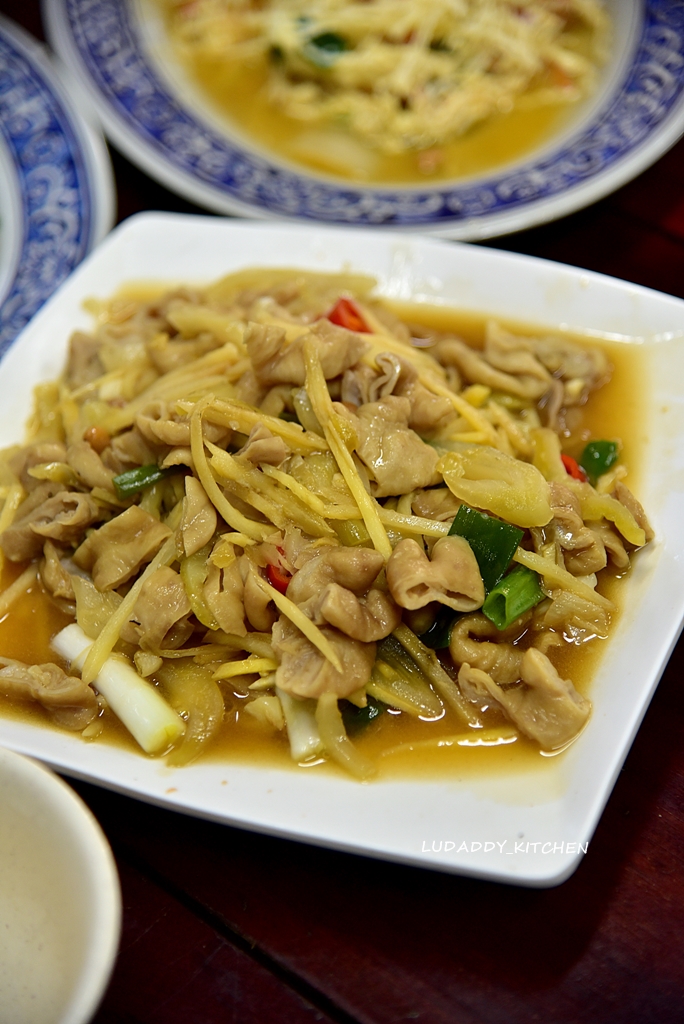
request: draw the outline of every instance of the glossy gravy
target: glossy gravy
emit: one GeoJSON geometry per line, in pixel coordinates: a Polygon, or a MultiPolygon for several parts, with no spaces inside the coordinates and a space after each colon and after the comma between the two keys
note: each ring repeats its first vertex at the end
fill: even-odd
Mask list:
{"type": "MultiPolygon", "coordinates": [[[[371,724],[363,734],[353,737],[359,748],[377,760],[380,777],[459,776],[506,773],[539,766],[544,757],[536,744],[523,738],[490,746],[443,746],[433,750],[420,749],[422,741],[461,735],[466,731],[448,708],[439,721],[423,721],[390,709],[371,724]],[[410,746],[394,755],[382,752],[404,744],[410,746]]],[[[630,473],[625,482],[638,493],[639,473],[646,440],[643,429],[647,396],[644,354],[639,346],[613,342],[600,342],[567,332],[563,335],[579,343],[601,344],[614,367],[610,382],[591,396],[580,430],[571,440],[579,451],[589,437],[621,439],[623,446],[622,458],[630,473]]],[[[301,771],[291,760],[286,737],[270,731],[240,710],[243,699],[225,687],[226,717],[222,731],[202,757],[216,761],[251,763],[301,771]]],[[[34,663],[54,660],[48,640],[71,620],[45,596],[39,585],[34,585],[0,622],[0,655],[34,663]]],[[[418,323],[437,330],[455,332],[478,348],[482,344],[487,317],[443,308],[393,303],[392,308],[408,323],[418,323]]],[[[554,661],[561,675],[571,679],[580,692],[591,696],[591,681],[608,641],[595,640],[584,648],[569,644],[563,649],[554,648],[554,661]]],[[[13,704],[0,696],[0,715],[49,728],[47,714],[38,706],[13,704]]],[[[103,717],[104,730],[94,743],[118,744],[146,757],[111,712],[103,717]]],[[[613,627],[620,611],[620,573],[605,569],[599,590],[617,604],[613,627]]],[[[515,332],[536,335],[550,332],[531,325],[500,321],[515,332]]],[[[3,589],[17,577],[24,567],[7,563],[1,580],[3,589]]],[[[491,712],[486,727],[505,727],[505,719],[491,712]]],[[[308,769],[339,771],[334,765],[315,763],[308,769]]]]}
{"type": "MultiPolygon", "coordinates": [[[[291,163],[325,175],[362,184],[417,185],[475,177],[521,159],[566,130],[579,118],[587,101],[535,105],[534,89],[523,94],[509,112],[492,115],[458,137],[424,152],[382,153],[344,129],[344,125],[308,123],[289,116],[271,102],[268,94],[269,60],[262,55],[239,61],[208,53],[190,54],[175,43],[168,18],[169,10],[157,0],[144,0],[165,38],[160,60],[177,81],[185,76],[190,89],[195,88],[213,115],[252,144],[291,163]]],[[[588,58],[593,48],[592,32],[586,28],[575,28],[576,51],[588,58]]],[[[548,82],[541,80],[537,87],[542,90],[548,82]]]]}
{"type": "Polygon", "coordinates": [[[311,125],[288,116],[269,101],[266,88],[268,70],[266,66],[228,66],[221,61],[198,60],[187,62],[188,72],[217,113],[224,115],[248,138],[285,159],[313,170],[361,183],[417,185],[476,176],[522,158],[568,126],[577,113],[577,106],[542,106],[493,116],[474,126],[462,136],[438,147],[439,155],[436,159],[411,151],[391,155],[376,151],[340,128],[311,125]]]}

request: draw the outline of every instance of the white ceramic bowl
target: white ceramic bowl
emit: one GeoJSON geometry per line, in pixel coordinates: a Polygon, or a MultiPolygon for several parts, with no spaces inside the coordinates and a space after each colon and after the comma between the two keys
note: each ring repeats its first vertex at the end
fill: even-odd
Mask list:
{"type": "Polygon", "coordinates": [[[93,1015],[109,978],[120,939],[121,901],[117,874],[110,848],[95,819],[74,792],[51,771],[22,756],[0,748],[0,1020],[5,1024],[85,1024],[93,1015]]]}

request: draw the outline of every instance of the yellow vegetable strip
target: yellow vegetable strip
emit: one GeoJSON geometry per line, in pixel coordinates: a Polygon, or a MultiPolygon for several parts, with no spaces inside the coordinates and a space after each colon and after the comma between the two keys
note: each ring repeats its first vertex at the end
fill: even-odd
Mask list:
{"type": "MultiPolygon", "coordinates": [[[[489,441],[489,437],[483,433],[478,431],[474,431],[470,432],[461,432],[450,435],[445,440],[459,441],[463,443],[478,444],[487,444],[489,441]]],[[[435,443],[439,446],[439,440],[437,439],[435,443]]]]}
{"type": "MultiPolygon", "coordinates": [[[[277,480],[289,489],[325,519],[344,520],[358,517],[358,509],[351,505],[326,505],[323,501],[290,475],[265,464],[262,469],[265,474],[277,480]]],[[[450,526],[447,524],[413,515],[404,514],[387,508],[375,502],[378,517],[383,524],[405,532],[436,537],[447,536],[450,526]]]]}
{"type": "Polygon", "coordinates": [[[271,672],[263,675],[248,686],[248,690],[253,691],[265,691],[275,687],[276,672],[271,672]]]}
{"type": "Polygon", "coordinates": [[[491,387],[481,384],[472,384],[464,389],[461,394],[463,398],[476,408],[481,408],[491,396],[491,387]]]}
{"type": "Polygon", "coordinates": [[[117,433],[134,423],[137,416],[150,402],[157,400],[173,401],[183,399],[195,393],[215,391],[225,385],[227,381],[226,375],[210,374],[196,379],[188,378],[167,383],[168,374],[160,378],[159,382],[147,389],[121,409],[114,409],[103,418],[101,425],[111,433],[117,433]]]}
{"type": "Polygon", "coordinates": [[[171,536],[165,542],[157,554],[131,588],[102,631],[92,645],[85,660],[82,671],[82,680],[88,684],[94,682],[118,640],[121,630],[132,614],[140,592],[145,582],[158,568],[172,564],[176,559],[176,546],[175,537],[171,536]]]}
{"type": "MultiPolygon", "coordinates": [[[[250,632],[244,636],[218,631],[212,638],[213,644],[222,648],[237,651],[244,650],[265,658],[275,658],[272,646],[270,633],[250,632]]],[[[225,652],[220,656],[225,659],[225,652]]]]}
{"type": "Polygon", "coordinates": [[[493,423],[501,427],[507,436],[513,448],[522,454],[528,456],[532,455],[533,451],[533,445],[510,414],[505,408],[495,401],[490,401],[487,407],[487,411],[491,418],[493,423]]]}
{"type": "Polygon", "coordinates": [[[234,345],[227,345],[208,353],[191,363],[162,375],[123,408],[112,410],[105,419],[105,426],[113,433],[133,423],[138,413],[150,402],[157,399],[173,400],[187,398],[194,393],[218,388],[230,381],[241,376],[251,365],[248,359],[237,359],[237,352],[234,345]]]}
{"type": "Polygon", "coordinates": [[[252,319],[255,323],[262,325],[278,327],[284,332],[284,341],[289,344],[298,339],[309,332],[309,327],[304,324],[291,321],[275,315],[266,307],[261,305],[259,309],[254,312],[252,319]]]}
{"type": "MultiPolygon", "coordinates": [[[[429,536],[438,538],[448,535],[450,524],[413,515],[406,515],[382,506],[376,502],[377,516],[383,524],[401,532],[407,532],[412,534],[429,536]]],[[[326,519],[340,520],[358,519],[358,510],[355,506],[331,505],[326,505],[323,514],[326,519]]]]}
{"type": "Polygon", "coordinates": [[[37,565],[33,564],[24,570],[21,574],[0,596],[0,616],[4,616],[14,602],[24,594],[31,586],[36,581],[38,573],[37,565]]]}
{"type": "Polygon", "coordinates": [[[425,646],[409,627],[403,623],[394,630],[392,635],[397,639],[422,671],[437,692],[451,707],[462,720],[472,727],[481,727],[481,719],[473,705],[466,701],[457,685],[446,672],[439,661],[435,651],[425,646]]]}
{"type": "Polygon", "coordinates": [[[377,770],[374,764],[360,752],[348,738],[339,708],[336,695],[332,693],[325,693],[318,699],[315,716],[321,739],[327,754],[341,766],[362,780],[370,778],[377,770]]]}
{"type": "Polygon", "coordinates": [[[118,380],[122,379],[133,370],[138,369],[145,369],[149,368],[149,362],[143,359],[132,361],[121,367],[103,374],[95,379],[88,382],[71,391],[66,392],[68,399],[75,400],[80,399],[93,392],[99,391],[101,387],[118,380]]]}
{"type": "Polygon", "coordinates": [[[268,525],[257,523],[249,519],[232,506],[220,490],[209,467],[204,448],[204,439],[202,433],[202,423],[203,405],[197,404],[191,416],[190,430],[191,436],[191,450],[196,471],[205,491],[217,510],[229,526],[237,532],[241,532],[258,541],[264,540],[272,531],[268,525]]]}
{"type": "Polygon", "coordinates": [[[207,306],[179,302],[172,306],[167,316],[168,321],[186,337],[193,337],[204,331],[208,331],[225,344],[234,344],[241,354],[245,354],[246,350],[243,338],[244,328],[240,322],[207,306]]]}
{"type": "Polygon", "coordinates": [[[342,673],[342,666],[338,656],[329,640],[322,632],[301,610],[295,603],[271,586],[261,577],[256,572],[252,578],[262,590],[274,602],[276,606],[307,638],[333,666],[338,672],[342,673]]]}
{"type": "Polygon", "coordinates": [[[238,661],[223,663],[215,673],[214,671],[212,678],[215,680],[232,678],[233,677],[252,673],[273,672],[277,669],[277,663],[274,659],[253,657],[238,661]]]}
{"type": "Polygon", "coordinates": [[[355,297],[354,301],[367,324],[372,329],[373,334],[363,334],[363,339],[371,345],[370,351],[362,357],[362,361],[374,367],[377,355],[390,352],[408,361],[419,370],[423,368],[432,372],[436,370],[434,358],[421,350],[395,337],[367,306],[363,305],[355,297]]]}
{"type": "Polygon", "coordinates": [[[553,561],[519,547],[512,560],[535,571],[551,584],[565,590],[569,590],[579,596],[610,611],[614,609],[613,603],[598,593],[553,561]]]}
{"type": "MultiPolygon", "coordinates": [[[[263,464],[261,467],[262,472],[273,479],[277,481],[283,486],[287,488],[303,502],[307,504],[315,511],[319,513],[322,517],[326,517],[326,507],[323,501],[306,487],[289,474],[267,464],[263,464]]],[[[353,509],[355,514],[357,509],[353,509]]]]}
{"type": "Polygon", "coordinates": [[[214,548],[209,558],[212,563],[220,568],[228,568],[236,560],[235,546],[246,548],[257,542],[241,533],[227,533],[222,535],[219,541],[214,548]]]}
{"type": "Polygon", "coordinates": [[[416,491],[414,490],[399,496],[396,502],[396,510],[399,514],[411,517],[413,516],[412,507],[412,503],[416,495],[416,491]]]}
{"type": "MultiPolygon", "coordinates": [[[[299,425],[268,415],[253,407],[238,402],[215,399],[204,409],[204,417],[207,421],[233,429],[242,433],[249,434],[255,425],[264,424],[275,436],[280,436],[293,451],[302,454],[327,450],[328,445],[324,438],[310,431],[306,431],[299,425]]],[[[179,401],[178,406],[182,411],[190,414],[193,410],[193,402],[179,401]]]]}
{"type": "Polygon", "coordinates": [[[407,515],[378,506],[378,514],[380,519],[385,525],[393,527],[399,531],[434,537],[440,537],[448,535],[451,524],[428,519],[413,515],[407,515]]]}
{"type": "Polygon", "coordinates": [[[499,440],[494,427],[485,416],[476,409],[466,400],[456,393],[445,383],[439,381],[433,373],[419,375],[420,381],[432,392],[448,399],[459,414],[477,431],[485,435],[489,443],[498,448],[499,440]]]}
{"type": "Polygon", "coordinates": [[[306,388],[314,413],[323,427],[327,441],[347,485],[358,507],[374,546],[387,561],[392,552],[392,547],[378,514],[377,504],[365,489],[355,467],[352,456],[334,425],[332,405],[318,355],[312,341],[306,341],[304,348],[306,367],[306,388]]]}
{"type": "MultiPolygon", "coordinates": [[[[23,499],[25,494],[24,489],[20,483],[13,483],[7,490],[5,501],[0,514],[0,535],[12,525],[17,510],[23,499]]],[[[0,548],[0,571],[4,563],[4,552],[0,548]]]]}
{"type": "Polygon", "coordinates": [[[644,531],[638,524],[629,509],[616,499],[607,494],[587,494],[579,492],[583,520],[588,521],[599,520],[603,517],[614,523],[621,534],[628,542],[638,547],[643,546],[646,542],[646,536],[644,531]]]}
{"type": "Polygon", "coordinates": [[[372,678],[366,685],[366,692],[372,697],[381,702],[413,716],[418,717],[423,713],[425,709],[420,707],[415,703],[411,702],[391,688],[385,683],[372,678]]]}
{"type": "Polygon", "coordinates": [[[361,302],[354,295],[350,297],[359,310],[366,324],[371,330],[374,335],[390,339],[398,344],[402,344],[405,350],[407,346],[394,336],[389,329],[375,314],[366,304],[361,302]]]}
{"type": "Polygon", "coordinates": [[[276,483],[255,467],[246,464],[207,440],[206,445],[212,455],[210,467],[220,475],[244,488],[248,492],[244,495],[240,489],[240,497],[256,507],[275,523],[280,529],[284,529],[289,521],[294,521],[308,533],[319,536],[333,536],[333,531],[320,515],[310,509],[307,504],[301,503],[294,494],[283,493],[276,483]],[[260,501],[259,494],[264,496],[260,501]]]}

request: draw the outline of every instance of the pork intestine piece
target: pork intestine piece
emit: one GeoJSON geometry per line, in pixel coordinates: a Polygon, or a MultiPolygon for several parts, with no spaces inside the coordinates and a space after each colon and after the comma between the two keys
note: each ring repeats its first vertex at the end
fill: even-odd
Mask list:
{"type": "Polygon", "coordinates": [[[330,624],[353,639],[368,643],[382,639],[390,634],[401,622],[401,614],[391,595],[372,585],[383,566],[383,556],[373,549],[334,547],[319,552],[309,559],[294,575],[288,589],[288,595],[316,625],[330,624]]]}
{"type": "Polygon", "coordinates": [[[135,575],[141,567],[152,559],[166,539],[171,536],[171,530],[158,520],[138,506],[134,505],[98,529],[92,532],[74,553],[74,562],[80,568],[90,572],[95,585],[99,591],[114,589],[135,575]]]}
{"type": "Polygon", "coordinates": [[[253,366],[257,380],[263,386],[285,383],[304,385],[306,378],[304,359],[304,341],[313,337],[326,381],[337,377],[357,362],[368,349],[368,344],[357,334],[335,325],[326,319],[321,319],[309,327],[302,325],[301,335],[290,342],[286,342],[284,328],[274,325],[249,323],[245,339],[248,354],[253,366]]]}
{"type": "Polygon", "coordinates": [[[334,667],[306,637],[282,615],[273,627],[273,648],[279,663],[276,673],[276,686],[295,697],[317,698],[324,693],[334,693],[339,699],[347,697],[369,681],[376,654],[376,644],[359,642],[326,625],[321,630],[332,645],[342,665],[342,672],[338,672],[334,667]]]}
{"type": "Polygon", "coordinates": [[[376,402],[370,402],[360,406],[355,415],[339,403],[334,403],[335,410],[352,421],[358,437],[357,454],[369,471],[375,482],[374,492],[376,497],[404,494],[420,488],[440,483],[441,479],[436,467],[439,457],[435,449],[427,444],[408,426],[411,410],[409,399],[389,396],[376,402]]]}
{"type": "Polygon", "coordinates": [[[491,703],[503,710],[522,733],[535,741],[545,750],[558,749],[572,740],[586,723],[592,708],[591,702],[578,693],[571,682],[561,677],[547,656],[534,648],[528,648],[521,657],[520,668],[522,685],[503,688],[496,684],[489,674],[465,664],[459,670],[459,683],[466,694],[470,692],[476,694],[477,702],[486,701],[486,693],[491,699],[491,703]]]}
{"type": "Polygon", "coordinates": [[[95,692],[78,677],[68,675],[59,667],[52,663],[30,666],[12,659],[0,658],[0,694],[13,700],[30,701],[40,703],[57,723],[65,728],[79,730],[85,728],[97,715],[98,707],[95,692]]]}
{"type": "Polygon", "coordinates": [[[430,560],[415,540],[408,538],[399,542],[394,549],[387,565],[387,580],[390,591],[397,604],[408,610],[415,610],[435,601],[461,612],[471,612],[480,607],[485,599],[485,592],[477,561],[471,547],[463,537],[450,536],[439,539],[433,547],[430,560]]]}

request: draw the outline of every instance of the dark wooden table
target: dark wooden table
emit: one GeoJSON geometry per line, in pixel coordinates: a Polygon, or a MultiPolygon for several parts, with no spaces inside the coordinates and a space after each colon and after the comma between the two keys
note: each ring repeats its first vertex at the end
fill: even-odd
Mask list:
{"type": "MultiPolygon", "coordinates": [[[[555,890],[533,891],[463,879],[326,851],[198,821],[84,784],[74,785],[99,820],[113,847],[123,885],[124,919],[120,956],[95,1024],[301,1024],[312,1022],[383,1024],[418,1021],[422,1024],[567,1024],[665,1024],[684,1020],[684,749],[683,640],[674,653],[586,855],[574,877],[555,890]]],[[[684,297],[684,140],[640,178],[597,205],[556,223],[488,244],[596,270],[684,297]]],[[[143,209],[198,212],[112,152],[121,219],[143,209]]],[[[37,0],[0,0],[0,9],[40,37],[42,30],[37,0]]]]}

